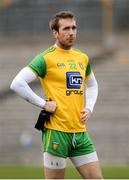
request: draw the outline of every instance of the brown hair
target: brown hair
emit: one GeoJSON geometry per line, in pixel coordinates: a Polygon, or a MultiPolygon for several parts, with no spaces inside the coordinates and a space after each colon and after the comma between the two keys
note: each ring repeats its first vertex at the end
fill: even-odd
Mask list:
{"type": "Polygon", "coordinates": [[[74,18],[75,20],[75,17],[73,13],[69,11],[61,11],[53,15],[52,19],[50,21],[49,26],[50,24],[50,29],[53,30],[54,30],[58,31],[59,29],[59,20],[61,19],[65,19],[69,18],[73,19],[74,18]]]}

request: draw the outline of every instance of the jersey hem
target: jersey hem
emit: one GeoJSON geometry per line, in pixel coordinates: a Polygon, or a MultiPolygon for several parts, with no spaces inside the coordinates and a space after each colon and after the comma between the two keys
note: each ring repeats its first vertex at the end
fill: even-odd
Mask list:
{"type": "Polygon", "coordinates": [[[73,131],[61,129],[48,127],[45,126],[46,129],[49,129],[63,132],[68,133],[76,133],[83,132],[87,132],[87,131],[86,127],[85,129],[73,131]]]}

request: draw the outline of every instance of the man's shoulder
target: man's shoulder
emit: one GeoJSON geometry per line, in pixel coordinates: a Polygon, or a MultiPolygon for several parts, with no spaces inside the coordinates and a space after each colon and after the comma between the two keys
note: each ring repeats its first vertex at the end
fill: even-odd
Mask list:
{"type": "Polygon", "coordinates": [[[45,57],[47,55],[55,51],[56,47],[54,46],[55,45],[51,46],[42,52],[41,55],[45,57]]]}
{"type": "Polygon", "coordinates": [[[88,58],[88,57],[87,53],[82,50],[81,50],[77,48],[73,48],[74,53],[78,54],[86,58],[88,58]]]}

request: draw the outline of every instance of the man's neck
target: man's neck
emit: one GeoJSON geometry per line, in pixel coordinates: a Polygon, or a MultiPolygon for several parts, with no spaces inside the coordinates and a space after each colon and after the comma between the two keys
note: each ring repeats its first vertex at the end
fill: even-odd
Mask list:
{"type": "Polygon", "coordinates": [[[55,42],[55,47],[56,47],[60,50],[65,52],[69,52],[73,49],[72,48],[68,49],[63,49],[65,48],[59,47],[55,42]]]}
{"type": "Polygon", "coordinates": [[[69,50],[67,51],[71,50],[72,47],[68,47],[67,45],[67,47],[62,45],[57,42],[55,42],[56,46],[63,50],[67,50],[65,51],[69,50]]]}

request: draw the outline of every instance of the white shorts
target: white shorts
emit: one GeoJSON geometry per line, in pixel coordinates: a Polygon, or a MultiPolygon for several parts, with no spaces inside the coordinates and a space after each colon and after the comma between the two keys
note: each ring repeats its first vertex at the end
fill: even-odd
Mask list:
{"type": "MultiPolygon", "coordinates": [[[[44,167],[46,167],[50,169],[64,169],[66,166],[67,162],[67,158],[63,158],[61,157],[55,156],[47,152],[44,152],[43,155],[43,161],[44,167]]],[[[96,151],[95,152],[88,154],[80,156],[73,157],[69,157],[72,162],[75,166],[75,167],[79,167],[79,166],[93,162],[94,162],[98,161],[98,157],[96,151]]]]}

